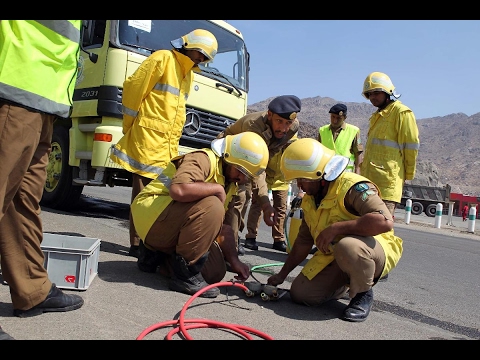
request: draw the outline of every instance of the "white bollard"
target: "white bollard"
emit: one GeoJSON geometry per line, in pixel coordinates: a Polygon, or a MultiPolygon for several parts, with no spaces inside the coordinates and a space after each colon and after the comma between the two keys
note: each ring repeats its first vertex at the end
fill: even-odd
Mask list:
{"type": "Polygon", "coordinates": [[[436,206],[435,226],[435,228],[440,228],[441,226],[441,221],[443,209],[443,205],[440,203],[439,202],[436,206]]]}
{"type": "Polygon", "coordinates": [[[412,201],[411,199],[407,199],[406,201],[405,210],[405,223],[408,224],[410,223],[411,213],[412,205],[412,201]]]}
{"type": "Polygon", "coordinates": [[[453,221],[453,212],[454,202],[449,202],[448,217],[448,219],[446,225],[453,226],[454,226],[453,221]]]}
{"type": "Polygon", "coordinates": [[[471,206],[469,210],[468,221],[468,232],[474,233],[475,227],[476,210],[476,206],[471,206]]]}

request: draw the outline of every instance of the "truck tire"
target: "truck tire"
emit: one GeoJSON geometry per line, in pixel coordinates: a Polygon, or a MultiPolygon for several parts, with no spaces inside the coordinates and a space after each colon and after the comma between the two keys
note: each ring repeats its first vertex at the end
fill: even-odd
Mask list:
{"type": "Polygon", "coordinates": [[[425,210],[425,214],[429,217],[435,217],[436,215],[436,204],[429,204],[425,210]]]}
{"type": "Polygon", "coordinates": [[[68,165],[69,153],[69,133],[67,128],[63,126],[55,126],[53,130],[52,141],[52,149],[49,157],[49,161],[47,167],[47,177],[40,205],[59,210],[71,210],[76,206],[83,191],[83,186],[73,185],[72,178],[72,168],[68,165]]]}
{"type": "Polygon", "coordinates": [[[424,208],[422,204],[418,202],[414,202],[412,203],[411,214],[414,215],[420,215],[424,210],[424,208]]]}

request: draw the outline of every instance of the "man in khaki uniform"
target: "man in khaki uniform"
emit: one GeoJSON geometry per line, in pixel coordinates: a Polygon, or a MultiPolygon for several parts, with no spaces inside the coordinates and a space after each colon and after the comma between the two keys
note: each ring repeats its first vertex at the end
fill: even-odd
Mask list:
{"type": "MultiPolygon", "coordinates": [[[[299,129],[299,123],[297,116],[301,109],[301,100],[297,97],[293,95],[283,95],[275,98],[269,103],[267,111],[248,114],[236,121],[219,134],[217,138],[221,138],[227,135],[238,134],[247,131],[251,131],[261,136],[267,145],[269,152],[269,156],[273,157],[276,153],[280,151],[296,136],[299,129]]],[[[252,182],[252,196],[255,196],[262,209],[264,221],[268,226],[273,226],[277,221],[277,214],[268,197],[268,188],[266,182],[266,177],[264,173],[252,182]]],[[[239,186],[237,195],[227,210],[225,222],[231,226],[234,232],[236,241],[238,241],[238,233],[243,220],[242,215],[242,211],[246,203],[246,195],[245,186],[239,186]]]]}
{"type": "MultiPolygon", "coordinates": [[[[280,161],[282,152],[277,152],[274,156],[270,158],[266,171],[266,180],[268,189],[272,191],[273,206],[277,214],[277,221],[272,227],[273,249],[283,252],[287,251],[285,240],[284,226],[287,210],[287,203],[289,183],[284,181],[283,176],[280,170],[280,161]]],[[[251,250],[257,250],[258,246],[256,242],[257,235],[260,224],[262,212],[260,205],[252,195],[252,202],[249,209],[246,223],[247,225],[247,233],[245,237],[245,247],[251,250]]],[[[246,185],[246,192],[251,191],[251,183],[246,185]]]]}
{"type": "MultiPolygon", "coordinates": [[[[223,280],[228,264],[238,280],[245,281],[249,276],[249,267],[239,260],[236,247],[236,239],[231,227],[224,223],[225,212],[239,186],[263,173],[268,163],[268,149],[262,138],[253,132],[245,132],[212,141],[210,149],[199,149],[174,158],[158,178],[147,185],[134,200],[131,209],[138,233],[141,239],[137,264],[140,270],[147,272],[156,272],[158,265],[170,278],[169,289],[192,295],[209,285],[223,280]]],[[[199,296],[215,298],[219,293],[219,288],[213,287],[199,296]]]]}

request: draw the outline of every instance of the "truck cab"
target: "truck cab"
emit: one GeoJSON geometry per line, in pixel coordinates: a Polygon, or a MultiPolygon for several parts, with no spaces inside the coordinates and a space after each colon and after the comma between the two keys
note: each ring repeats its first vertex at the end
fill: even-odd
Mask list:
{"type": "Polygon", "coordinates": [[[122,95],[123,83],[150,54],[161,49],[172,50],[171,40],[178,38],[199,27],[212,32],[218,40],[218,51],[213,61],[199,66],[199,71],[195,73],[192,87],[187,103],[187,112],[179,149],[180,154],[198,148],[209,147],[211,141],[230,124],[246,114],[249,85],[249,54],[240,31],[223,20],[83,20],[80,55],[71,115],[68,119],[57,119],[54,124],[51,152],[47,169],[47,178],[41,204],[55,209],[68,210],[76,205],[85,186],[131,186],[132,177],[130,173],[109,159],[111,148],[122,138],[122,95]]]}

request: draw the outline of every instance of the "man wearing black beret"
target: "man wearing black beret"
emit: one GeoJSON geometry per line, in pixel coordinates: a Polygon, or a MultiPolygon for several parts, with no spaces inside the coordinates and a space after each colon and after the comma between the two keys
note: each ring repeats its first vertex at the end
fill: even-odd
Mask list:
{"type": "MultiPolygon", "coordinates": [[[[221,138],[228,135],[233,135],[247,131],[251,131],[260,135],[265,141],[268,147],[271,159],[278,152],[285,148],[290,143],[297,133],[299,129],[299,122],[296,115],[301,111],[301,101],[297,96],[291,95],[283,95],[275,98],[269,103],[267,111],[254,112],[246,115],[229,126],[216,137],[221,138]]],[[[269,226],[274,226],[278,221],[278,215],[274,208],[271,204],[268,195],[268,187],[266,181],[266,172],[252,182],[252,195],[261,206],[265,223],[269,226]]],[[[231,225],[238,241],[238,236],[239,228],[243,228],[244,220],[242,216],[242,211],[246,203],[246,196],[245,185],[239,187],[236,199],[232,201],[225,215],[225,223],[231,225]]],[[[286,246],[285,241],[278,241],[273,243],[273,248],[286,253],[286,246]]],[[[246,247],[252,249],[257,249],[256,239],[246,239],[246,247]]],[[[244,252],[242,244],[238,244],[239,253],[244,252]]]]}
{"type": "Polygon", "coordinates": [[[360,175],[360,165],[363,159],[363,146],[360,135],[360,129],[356,126],[346,123],[345,121],[347,117],[347,105],[339,103],[331,107],[329,111],[330,115],[330,123],[320,127],[319,130],[318,141],[330,149],[334,150],[338,154],[348,157],[350,160],[348,165],[346,171],[354,172],[360,175]]]}

